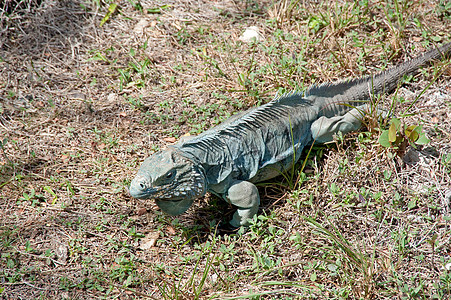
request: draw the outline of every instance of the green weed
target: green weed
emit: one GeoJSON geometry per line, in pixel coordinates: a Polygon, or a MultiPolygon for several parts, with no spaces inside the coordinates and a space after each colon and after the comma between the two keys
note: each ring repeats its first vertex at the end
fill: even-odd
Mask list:
{"type": "Polygon", "coordinates": [[[348,285],[355,297],[371,298],[374,293],[376,285],[374,278],[377,268],[376,253],[374,249],[368,254],[367,250],[363,251],[351,243],[341,234],[340,230],[330,223],[326,227],[312,218],[304,217],[305,221],[313,228],[312,234],[324,239],[326,243],[318,248],[324,253],[321,259],[325,262],[330,275],[328,276],[337,276],[343,280],[343,284],[348,285]]]}

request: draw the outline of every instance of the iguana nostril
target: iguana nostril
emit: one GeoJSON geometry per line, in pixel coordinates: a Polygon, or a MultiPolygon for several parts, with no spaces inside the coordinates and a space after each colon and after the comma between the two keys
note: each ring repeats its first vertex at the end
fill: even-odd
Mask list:
{"type": "Polygon", "coordinates": [[[140,182],[139,184],[140,188],[144,190],[146,187],[147,186],[143,183],[145,182],[140,182]]]}

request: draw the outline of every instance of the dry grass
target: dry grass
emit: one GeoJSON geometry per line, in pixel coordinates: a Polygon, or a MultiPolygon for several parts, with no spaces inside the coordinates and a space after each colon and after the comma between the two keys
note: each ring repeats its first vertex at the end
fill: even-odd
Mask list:
{"type": "MultiPolygon", "coordinates": [[[[195,134],[219,123],[236,111],[269,101],[277,91],[303,89],[311,84],[364,75],[408,59],[439,43],[449,41],[451,24],[445,1],[372,2],[366,6],[344,1],[321,2],[293,1],[271,2],[241,1],[141,1],[142,11],[135,1],[120,1],[120,10],[100,28],[99,23],[106,14],[108,3],[97,6],[95,1],[44,1],[37,7],[32,0],[22,2],[21,10],[0,13],[0,251],[0,299],[83,299],[112,298],[194,299],[246,297],[255,299],[288,298],[392,299],[447,298],[451,290],[450,256],[451,140],[451,74],[445,62],[434,64],[397,92],[406,101],[397,105],[397,115],[434,79],[433,71],[442,68],[443,74],[424,93],[411,112],[415,115],[402,119],[408,124],[422,124],[431,140],[429,150],[413,151],[402,159],[377,144],[378,130],[373,136],[364,132],[351,134],[330,147],[315,148],[309,160],[305,179],[293,189],[280,178],[261,189],[263,208],[259,218],[243,236],[213,236],[214,224],[230,215],[231,209],[213,197],[205,197],[184,215],[174,218],[161,214],[152,202],[139,202],[128,195],[127,187],[143,158],[188,132],[195,134]],[[257,26],[264,39],[255,45],[238,41],[247,26],[257,26]]],[[[384,100],[387,105],[395,96],[387,96],[384,100]]]]}

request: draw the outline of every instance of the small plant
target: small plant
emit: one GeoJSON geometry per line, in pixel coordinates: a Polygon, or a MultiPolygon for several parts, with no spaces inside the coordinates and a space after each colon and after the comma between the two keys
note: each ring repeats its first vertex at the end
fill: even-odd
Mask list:
{"type": "Polygon", "coordinates": [[[139,239],[144,237],[145,235],[137,231],[136,227],[134,225],[128,232],[130,236],[131,237],[135,239],[139,239]]]}
{"type": "Polygon", "coordinates": [[[383,130],[379,138],[379,143],[383,146],[387,148],[392,148],[397,151],[398,155],[402,155],[404,153],[407,146],[410,145],[415,148],[418,145],[424,145],[430,142],[423,131],[423,125],[412,125],[404,127],[400,120],[396,118],[391,118],[389,129],[383,130]]]}
{"type": "MultiPolygon", "coordinates": [[[[215,262],[217,262],[217,257],[216,257],[219,239],[218,241],[214,236],[212,240],[207,242],[202,245],[197,244],[194,246],[195,250],[192,257],[185,257],[185,262],[182,258],[182,263],[179,270],[180,278],[175,277],[171,280],[169,277],[158,275],[159,281],[158,288],[162,296],[162,299],[200,299],[203,292],[205,290],[207,278],[211,277],[211,274],[216,272],[214,268],[215,262]],[[191,265],[195,268],[188,273],[187,269],[187,265],[191,265]],[[205,264],[201,266],[202,258],[207,257],[205,264]],[[184,282],[180,279],[188,275],[188,279],[184,282]]],[[[167,266],[156,266],[156,269],[160,269],[160,272],[166,272],[167,266]]]]}
{"type": "Polygon", "coordinates": [[[36,194],[36,191],[33,189],[31,189],[29,193],[25,192],[23,192],[23,196],[19,198],[19,201],[24,202],[30,202],[33,207],[35,207],[39,205],[42,201],[45,201],[45,197],[41,194],[36,194]]]}
{"type": "Polygon", "coordinates": [[[360,249],[360,247],[351,243],[341,232],[336,226],[331,223],[325,226],[314,219],[310,217],[304,217],[305,221],[312,227],[312,235],[322,238],[327,242],[322,246],[313,245],[316,249],[320,249],[326,255],[322,258],[332,276],[338,276],[344,282],[352,285],[352,293],[361,298],[369,299],[373,297],[375,287],[374,274],[377,267],[376,254],[375,250],[360,249]],[[356,278],[359,278],[360,284],[355,284],[356,278]]]}
{"type": "Polygon", "coordinates": [[[141,100],[142,100],[142,94],[140,97],[136,98],[129,96],[126,97],[126,101],[133,107],[136,109],[140,109],[144,107],[144,106],[141,100]]]}
{"type": "Polygon", "coordinates": [[[447,20],[451,19],[451,2],[444,0],[440,0],[438,5],[436,6],[435,11],[435,12],[440,19],[444,19],[447,20]]]}
{"type": "Polygon", "coordinates": [[[308,24],[309,32],[315,34],[320,31],[323,27],[327,26],[328,24],[324,17],[325,16],[317,16],[313,15],[309,17],[308,24]]]}

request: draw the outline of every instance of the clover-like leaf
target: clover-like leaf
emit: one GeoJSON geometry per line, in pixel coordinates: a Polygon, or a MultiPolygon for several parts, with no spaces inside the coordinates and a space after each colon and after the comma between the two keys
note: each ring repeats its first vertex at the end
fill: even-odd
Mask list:
{"type": "Polygon", "coordinates": [[[383,130],[381,134],[378,141],[382,146],[387,148],[391,147],[391,144],[389,140],[389,131],[387,130],[383,130]]]}
{"type": "Polygon", "coordinates": [[[392,143],[396,141],[397,133],[397,128],[395,122],[392,122],[388,130],[388,141],[392,143]]]}
{"type": "Polygon", "coordinates": [[[420,134],[418,139],[414,142],[419,145],[424,145],[430,143],[431,140],[427,137],[426,138],[426,134],[424,132],[420,132],[422,133],[420,134]]]}
{"type": "MultiPolygon", "coordinates": [[[[411,125],[407,127],[404,132],[406,137],[412,142],[416,142],[418,139],[420,135],[420,134],[417,129],[420,126],[413,125],[411,125]]],[[[421,133],[421,128],[420,131],[421,133]]]]}

